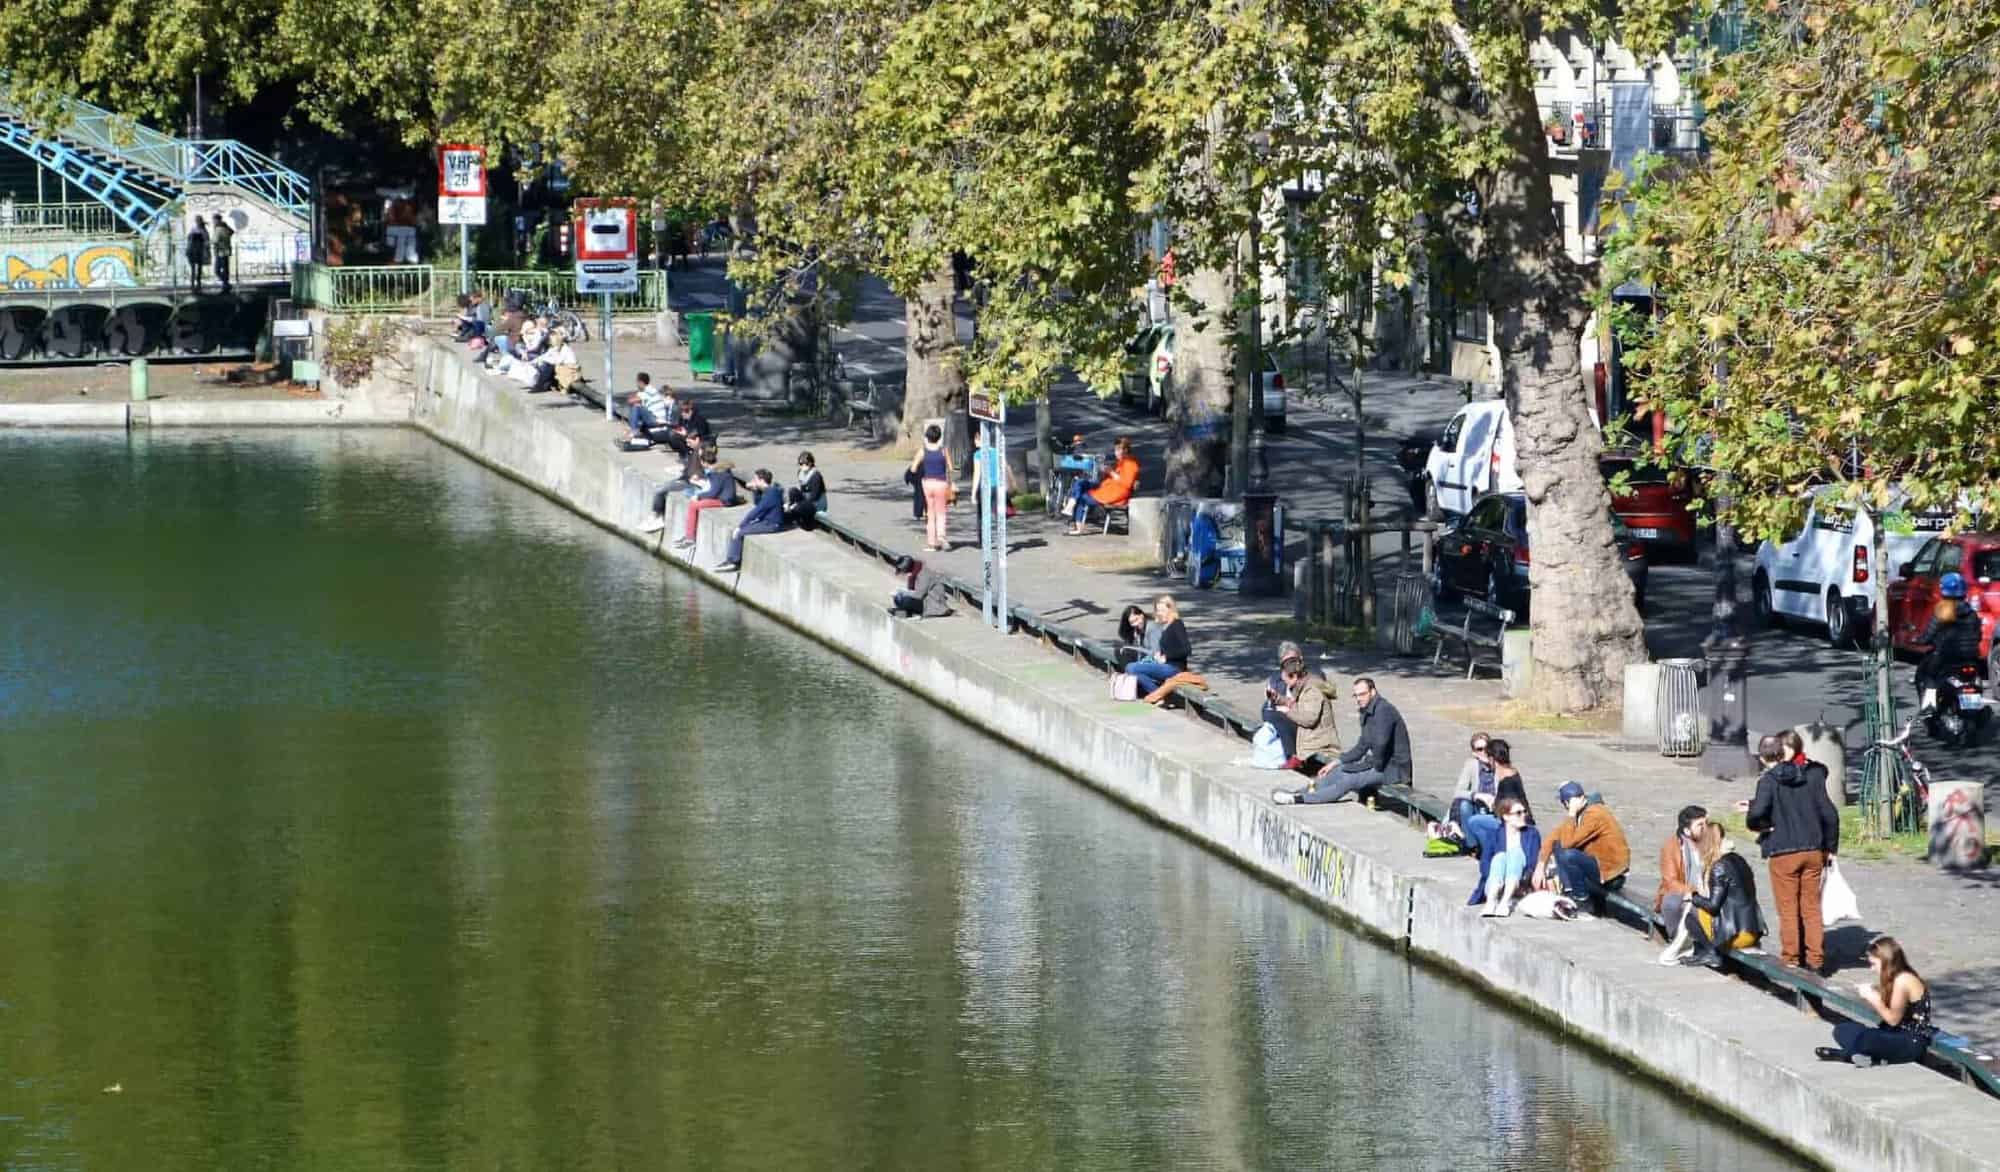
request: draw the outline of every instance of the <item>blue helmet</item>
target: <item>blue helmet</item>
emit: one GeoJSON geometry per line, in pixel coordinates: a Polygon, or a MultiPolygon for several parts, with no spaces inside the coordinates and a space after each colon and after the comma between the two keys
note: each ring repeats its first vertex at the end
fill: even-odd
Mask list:
{"type": "Polygon", "coordinates": [[[1966,584],[1962,575],[1957,572],[1949,572],[1941,576],[1939,583],[1939,590],[1942,597],[1949,599],[1965,599],[1967,592],[1966,584]]]}

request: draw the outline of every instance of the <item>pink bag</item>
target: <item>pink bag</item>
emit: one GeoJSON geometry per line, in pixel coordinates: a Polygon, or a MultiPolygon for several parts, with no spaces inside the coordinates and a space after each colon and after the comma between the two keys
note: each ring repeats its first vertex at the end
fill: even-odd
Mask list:
{"type": "Polygon", "coordinates": [[[1140,678],[1122,671],[1112,675],[1110,684],[1111,698],[1115,701],[1138,701],[1140,678]]]}

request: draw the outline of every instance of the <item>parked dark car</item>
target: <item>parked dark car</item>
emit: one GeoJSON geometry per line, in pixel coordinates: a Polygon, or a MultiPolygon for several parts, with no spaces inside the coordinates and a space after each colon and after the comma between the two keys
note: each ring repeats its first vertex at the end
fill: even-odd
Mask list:
{"type": "MultiPolygon", "coordinates": [[[[1527,529],[1525,495],[1518,493],[1492,493],[1478,498],[1468,512],[1450,524],[1439,536],[1432,583],[1440,600],[1450,600],[1461,594],[1473,594],[1524,617],[1529,611],[1529,574],[1531,559],[1527,529]]],[[[1610,519],[1625,568],[1633,584],[1638,605],[1644,607],[1648,567],[1646,548],[1614,514],[1610,519]]]]}
{"type": "Polygon", "coordinates": [[[1690,560],[1694,559],[1697,525],[1691,505],[1695,491],[1689,472],[1641,463],[1627,453],[1607,453],[1600,457],[1600,469],[1607,483],[1622,472],[1626,477],[1626,491],[1612,496],[1612,510],[1630,529],[1634,538],[1644,542],[1657,551],[1690,560]]]}

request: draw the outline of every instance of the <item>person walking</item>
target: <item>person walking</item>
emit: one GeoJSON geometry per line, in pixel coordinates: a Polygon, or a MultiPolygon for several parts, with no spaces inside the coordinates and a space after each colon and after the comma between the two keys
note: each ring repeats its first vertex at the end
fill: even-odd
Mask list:
{"type": "Polygon", "coordinates": [[[1752,799],[1736,803],[1749,829],[1758,832],[1760,849],[1768,864],[1768,872],[1778,912],[1781,958],[1786,965],[1808,967],[1822,975],[1827,975],[1821,907],[1821,888],[1828,862],[1837,855],[1839,844],[1839,816],[1825,790],[1826,768],[1810,760],[1778,735],[1767,735],[1759,741],[1758,758],[1764,768],[1752,799]]]}
{"type": "Polygon", "coordinates": [[[924,431],[922,448],[917,452],[909,467],[909,472],[919,477],[926,506],[926,551],[946,552],[950,547],[947,535],[947,519],[955,472],[948,453],[944,448],[942,427],[932,423],[924,431]]]}
{"type": "Polygon", "coordinates": [[[196,215],[186,237],[184,248],[191,275],[192,293],[201,295],[203,274],[210,262],[210,240],[203,218],[196,215]]]}
{"type": "Polygon", "coordinates": [[[233,229],[221,213],[213,214],[212,248],[214,272],[223,294],[231,292],[231,265],[233,257],[233,229]]]}

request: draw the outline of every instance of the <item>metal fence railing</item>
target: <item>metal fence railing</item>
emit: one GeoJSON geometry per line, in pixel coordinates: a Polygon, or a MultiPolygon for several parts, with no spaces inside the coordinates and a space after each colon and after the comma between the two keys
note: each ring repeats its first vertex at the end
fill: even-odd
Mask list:
{"type": "MultiPolygon", "coordinates": [[[[377,313],[427,317],[447,316],[454,311],[461,275],[453,269],[429,265],[335,266],[316,263],[298,264],[293,271],[293,299],[301,304],[346,313],[377,313]]],[[[584,312],[594,309],[597,296],[576,294],[574,272],[562,270],[476,270],[471,274],[472,288],[485,292],[492,303],[498,305],[508,290],[526,290],[536,302],[554,302],[584,312]]],[[[617,316],[648,315],[663,312],[667,304],[666,274],[655,269],[640,273],[640,287],[636,293],[614,295],[612,309],[617,316]]]]}
{"type": "Polygon", "coordinates": [[[117,235],[127,231],[110,207],[100,202],[26,203],[0,200],[0,238],[38,238],[61,235],[117,235]]]}

